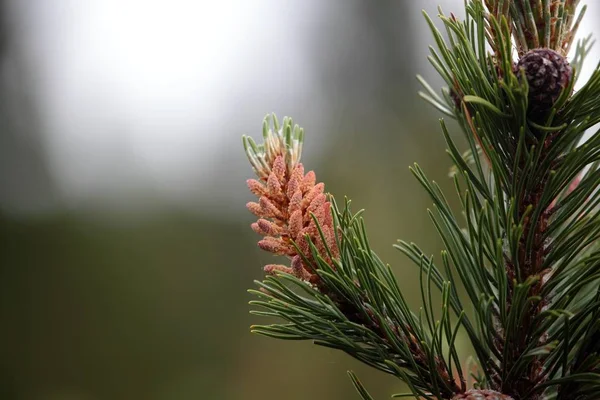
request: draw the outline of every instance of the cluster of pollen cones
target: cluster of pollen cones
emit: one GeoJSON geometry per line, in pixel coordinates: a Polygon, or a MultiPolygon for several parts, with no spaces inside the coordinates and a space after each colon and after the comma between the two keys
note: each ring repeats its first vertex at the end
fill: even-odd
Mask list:
{"type": "Polygon", "coordinates": [[[279,130],[275,119],[275,129],[264,129],[265,143],[257,146],[250,138],[244,137],[246,151],[258,178],[246,181],[250,191],[258,197],[258,202],[248,202],[247,209],[259,218],[252,226],[253,231],[265,237],[257,243],[260,248],[276,255],[285,256],[291,260],[290,265],[270,264],[264,267],[266,273],[286,272],[306,281],[317,283],[319,279],[315,269],[316,262],[315,255],[332,265],[332,259],[339,256],[330,204],[324,192],[324,183],[317,183],[315,173],[311,171],[305,174],[303,165],[299,162],[302,132],[298,126],[291,128],[291,120],[285,119],[283,128],[279,130]]]}

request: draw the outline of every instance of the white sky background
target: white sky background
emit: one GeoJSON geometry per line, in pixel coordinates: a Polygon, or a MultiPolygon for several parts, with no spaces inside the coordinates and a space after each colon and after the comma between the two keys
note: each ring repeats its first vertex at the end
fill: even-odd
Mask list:
{"type": "MultiPolygon", "coordinates": [[[[318,26],[327,29],[321,19],[332,15],[332,10],[319,1],[90,0],[15,1],[15,9],[22,18],[31,61],[36,67],[46,145],[53,177],[59,185],[66,206],[76,208],[103,205],[140,207],[139,198],[153,197],[184,206],[219,204],[224,211],[229,203],[242,211],[240,199],[244,192],[243,177],[249,177],[250,169],[244,167],[240,135],[246,133],[259,136],[262,116],[270,111],[297,116],[296,109],[300,108],[311,117],[313,126],[319,126],[320,111],[327,106],[319,102],[319,90],[306,34],[318,26]],[[231,160],[222,160],[224,146],[230,147],[231,160]],[[216,174],[236,176],[232,181],[215,179],[216,174]]],[[[420,18],[419,8],[424,8],[435,16],[436,5],[441,3],[446,12],[462,9],[463,0],[415,0],[415,18],[420,18]]],[[[424,21],[414,36],[416,56],[426,65],[427,46],[433,43],[424,21]]],[[[583,78],[589,75],[600,55],[598,44],[591,53],[583,78]]],[[[586,18],[579,32],[585,34],[597,29],[596,19],[586,18]]],[[[589,16],[600,16],[599,2],[587,1],[589,16]]],[[[312,137],[326,133],[310,132],[312,137]]]]}
{"type": "MultiPolygon", "coordinates": [[[[230,145],[233,161],[243,158],[240,134],[260,134],[263,116],[269,111],[286,112],[293,103],[308,101],[312,67],[307,59],[304,33],[319,19],[310,11],[317,2],[242,1],[153,0],[74,0],[48,1],[16,2],[28,34],[30,61],[36,65],[47,147],[53,174],[68,206],[75,208],[114,204],[127,207],[128,199],[135,199],[133,207],[140,206],[138,197],[148,194],[164,200],[178,202],[190,197],[201,203],[205,197],[231,198],[227,190],[205,187],[229,166],[218,150],[230,145]],[[250,126],[240,126],[235,119],[249,115],[254,123],[250,126]]],[[[245,190],[240,178],[240,191],[245,190]]]]}

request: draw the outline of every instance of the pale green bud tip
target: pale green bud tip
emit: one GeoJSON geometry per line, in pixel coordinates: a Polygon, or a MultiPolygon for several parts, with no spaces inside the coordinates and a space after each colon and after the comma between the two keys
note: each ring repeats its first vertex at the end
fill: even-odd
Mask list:
{"type": "Polygon", "coordinates": [[[273,113],[265,117],[263,121],[263,143],[256,144],[253,139],[247,136],[243,136],[243,145],[248,158],[254,170],[258,177],[266,179],[270,173],[275,160],[280,154],[284,158],[286,165],[287,173],[290,174],[300,161],[304,134],[303,129],[298,126],[293,124],[293,120],[289,117],[285,117],[281,126],[275,114],[273,113]]]}

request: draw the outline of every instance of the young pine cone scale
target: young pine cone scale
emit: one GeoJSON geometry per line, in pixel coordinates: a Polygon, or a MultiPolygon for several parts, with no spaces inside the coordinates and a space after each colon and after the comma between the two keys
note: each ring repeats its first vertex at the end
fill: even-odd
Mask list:
{"type": "Polygon", "coordinates": [[[533,116],[543,114],[550,110],[557,100],[562,92],[569,84],[572,78],[573,73],[572,68],[565,57],[553,50],[549,49],[534,49],[526,53],[518,62],[514,71],[519,77],[523,68],[529,87],[529,108],[533,116]]]}
{"type": "Polygon", "coordinates": [[[459,394],[452,398],[452,400],[513,400],[512,397],[500,393],[492,390],[483,390],[473,389],[461,394],[459,394]]]}

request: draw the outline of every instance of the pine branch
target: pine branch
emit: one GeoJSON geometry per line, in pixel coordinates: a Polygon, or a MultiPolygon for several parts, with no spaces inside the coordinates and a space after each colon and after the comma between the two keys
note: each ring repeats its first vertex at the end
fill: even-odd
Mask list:
{"type": "MultiPolygon", "coordinates": [[[[577,113],[582,96],[588,100],[597,98],[596,72],[582,90],[569,100],[574,78],[567,84],[541,120],[525,71],[514,68],[510,45],[511,31],[519,43],[520,31],[533,31],[536,24],[527,24],[532,15],[527,2],[510,3],[520,18],[510,26],[507,12],[498,13],[498,3],[487,3],[493,13],[487,14],[480,2],[469,2],[467,22],[461,23],[454,18],[441,17],[450,35],[448,46],[429,18],[442,57],[433,52],[430,60],[451,88],[449,99],[435,107],[452,108],[467,137],[473,155],[480,145],[489,165],[482,165],[476,157],[474,165],[467,165],[446,133],[451,155],[469,188],[463,201],[470,235],[461,239],[463,249],[447,246],[449,252],[464,255],[453,260],[466,287],[473,287],[470,299],[482,318],[492,314],[495,329],[500,331],[500,338],[482,329],[481,336],[485,338],[501,369],[501,373],[483,367],[493,388],[518,398],[539,398],[546,387],[559,384],[545,362],[556,352],[570,348],[564,342],[568,328],[568,299],[574,290],[563,290],[557,299],[544,286],[553,287],[556,281],[567,284],[561,271],[585,258],[597,238],[598,221],[593,212],[597,209],[596,195],[599,182],[597,174],[597,135],[581,146],[579,142],[585,130],[597,123],[598,107],[586,107],[585,113],[577,113]],[[474,282],[467,274],[486,264],[490,273],[474,282]],[[481,48],[486,39],[492,37],[495,58],[489,58],[481,48]],[[490,298],[491,310],[474,297],[476,293],[496,293],[490,298]],[[492,201],[496,215],[485,221],[487,207],[492,201]],[[574,206],[561,210],[568,198],[575,200],[574,206]],[[555,335],[549,334],[548,324],[560,327],[555,335]],[[483,167],[488,167],[490,176],[485,176],[483,167]],[[493,252],[494,241],[501,251],[493,252]],[[471,261],[472,268],[464,268],[471,261]]],[[[554,43],[560,43],[559,49],[569,48],[562,30],[552,31],[554,43]]],[[[442,196],[429,188],[424,175],[419,179],[437,202],[442,202],[442,196]]],[[[580,65],[588,47],[585,41],[578,48],[576,62],[580,65]]],[[[453,232],[440,230],[442,237],[459,236],[455,227],[453,232]]],[[[597,286],[597,277],[594,273],[584,283],[597,286]]],[[[572,1],[560,6],[575,10],[572,1]]],[[[531,43],[521,41],[521,47],[526,50],[531,43]]]]}
{"type": "MultiPolygon", "coordinates": [[[[249,138],[244,139],[249,158],[260,180],[248,180],[249,188],[260,197],[259,203],[249,203],[248,208],[260,218],[252,228],[266,237],[258,243],[262,249],[290,257],[291,267],[283,265],[267,265],[264,270],[271,275],[262,282],[257,282],[259,290],[250,291],[261,299],[250,303],[265,310],[252,313],[263,316],[278,316],[288,323],[252,327],[253,332],[284,339],[309,339],[320,345],[339,349],[375,368],[398,377],[409,383],[413,394],[430,399],[445,399],[467,390],[455,345],[458,325],[450,320],[448,309],[450,286],[445,283],[442,291],[443,305],[441,319],[436,322],[430,294],[424,297],[425,304],[421,317],[412,313],[403,297],[391,270],[370,249],[364,224],[360,214],[351,214],[348,201],[343,210],[339,210],[332,197],[327,202],[322,194],[312,195],[316,187],[321,194],[324,186],[315,183],[314,173],[310,172],[305,177],[297,148],[302,144],[302,130],[286,118],[281,128],[274,116],[272,129],[267,118],[264,127],[264,144],[258,145],[249,138]],[[296,181],[311,182],[304,186],[296,181]]],[[[430,293],[434,273],[431,260],[421,259],[423,293],[430,293]]]]}
{"type": "MultiPolygon", "coordinates": [[[[248,180],[248,187],[260,200],[246,205],[259,219],[251,227],[265,238],[258,242],[262,249],[288,258],[289,264],[267,264],[265,280],[257,283],[254,315],[277,317],[285,322],[251,327],[253,332],[287,340],[312,340],[319,345],[338,349],[377,369],[396,376],[407,383],[413,396],[426,399],[540,400],[544,399],[573,400],[600,398],[600,211],[600,130],[582,142],[585,132],[600,122],[600,67],[576,94],[573,89],[591,42],[589,38],[579,41],[571,64],[565,58],[586,7],[577,12],[577,0],[466,0],[466,21],[439,13],[446,32],[446,39],[426,14],[438,50],[431,48],[430,62],[449,86],[439,94],[419,77],[424,89],[421,96],[446,115],[456,119],[468,144],[467,153],[458,149],[442,120],[441,126],[453,167],[452,174],[462,213],[457,216],[439,186],[416,164],[410,169],[432,199],[431,219],[445,246],[438,264],[415,244],[401,241],[395,246],[419,267],[423,307],[418,315],[409,309],[391,269],[371,250],[361,213],[352,214],[347,200],[341,210],[312,171],[305,174],[300,158],[304,131],[286,117],[281,127],[275,117],[265,119],[261,145],[244,136],[244,147],[259,180],[248,180]],[[478,364],[473,389],[468,388],[455,343],[459,330],[463,328],[472,344],[478,364]],[[441,292],[441,310],[433,301],[432,291],[441,292]],[[513,61],[513,45],[518,49],[518,59],[513,61]],[[463,286],[466,299],[458,291],[463,286]]],[[[350,378],[363,400],[372,398],[352,372],[350,378]]]]}

